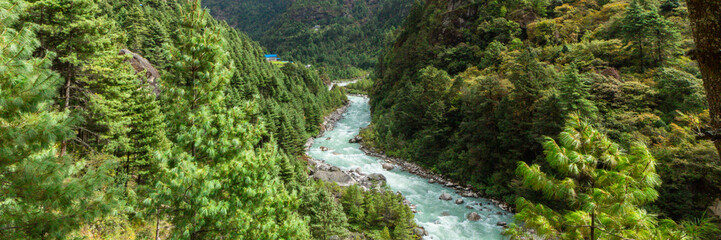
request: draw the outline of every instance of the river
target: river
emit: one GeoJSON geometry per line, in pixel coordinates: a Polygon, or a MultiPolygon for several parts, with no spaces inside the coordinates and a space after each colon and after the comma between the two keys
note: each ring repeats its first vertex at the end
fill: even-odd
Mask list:
{"type": "Polygon", "coordinates": [[[360,168],[362,172],[383,174],[387,179],[387,183],[392,190],[401,192],[411,203],[417,206],[415,217],[416,222],[430,234],[423,239],[430,240],[450,240],[471,239],[475,240],[506,239],[501,234],[504,228],[497,226],[497,222],[513,222],[512,214],[506,212],[494,205],[487,199],[462,197],[453,190],[438,184],[430,184],[427,180],[398,169],[387,171],[382,168],[382,160],[367,155],[359,149],[360,145],[347,142],[358,134],[360,129],[369,125],[371,120],[368,99],[362,97],[350,96],[351,105],[333,130],[327,132],[320,138],[316,139],[307,155],[319,159],[345,170],[360,168]],[[466,215],[474,211],[482,216],[481,220],[474,222],[466,219],[466,215]],[[454,200],[450,201],[443,201],[438,198],[443,193],[450,193],[454,200]],[[454,204],[457,197],[464,199],[465,204],[454,204]],[[320,151],[321,146],[328,147],[329,151],[320,151]],[[471,205],[475,209],[468,209],[465,205],[471,205]]]}

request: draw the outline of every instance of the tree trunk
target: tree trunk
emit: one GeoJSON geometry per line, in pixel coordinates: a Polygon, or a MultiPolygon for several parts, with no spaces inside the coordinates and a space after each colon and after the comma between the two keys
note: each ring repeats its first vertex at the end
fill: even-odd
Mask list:
{"type": "MultiPolygon", "coordinates": [[[[64,87],[65,92],[63,93],[65,94],[64,99],[64,106],[63,110],[66,111],[69,109],[70,101],[71,81],[69,76],[66,76],[66,82],[64,87]]],[[[60,155],[61,157],[65,155],[67,151],[68,140],[66,140],[61,143],[61,150],[60,155]]]]}
{"type": "Polygon", "coordinates": [[[160,228],[159,223],[160,225],[160,212],[157,208],[156,211],[156,223],[155,236],[155,240],[161,240],[159,234],[160,228]]]}
{"type": "MultiPolygon", "coordinates": [[[[721,1],[716,0],[712,1],[706,0],[688,0],[687,2],[690,15],[690,19],[696,46],[696,60],[698,61],[702,75],[709,105],[711,124],[714,135],[718,135],[721,130],[721,37],[718,36],[721,31],[721,1]]],[[[720,154],[721,152],[721,138],[715,137],[713,141],[720,154]]]]}
{"type": "Polygon", "coordinates": [[[595,240],[595,208],[593,211],[592,209],[591,220],[590,237],[591,237],[590,240],[595,240]]]}

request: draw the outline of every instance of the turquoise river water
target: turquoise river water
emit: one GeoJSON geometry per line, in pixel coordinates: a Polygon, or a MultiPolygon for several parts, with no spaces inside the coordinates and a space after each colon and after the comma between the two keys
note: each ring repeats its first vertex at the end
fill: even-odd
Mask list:
{"type": "Polygon", "coordinates": [[[430,234],[423,239],[430,240],[453,240],[470,239],[477,240],[506,239],[501,234],[504,228],[497,226],[498,222],[512,222],[513,216],[494,205],[488,199],[463,197],[455,193],[453,189],[447,188],[439,184],[430,184],[427,180],[420,177],[403,171],[397,168],[388,172],[382,168],[382,160],[367,155],[359,149],[360,145],[347,142],[358,134],[360,129],[369,125],[371,120],[368,98],[349,96],[351,105],[333,130],[326,132],[323,137],[316,139],[308,153],[312,157],[321,160],[345,170],[360,168],[363,173],[381,173],[387,178],[387,183],[392,190],[400,192],[413,204],[417,206],[415,217],[416,222],[430,234]],[[475,222],[467,220],[466,216],[473,211],[482,216],[481,220],[475,222]],[[443,193],[450,193],[454,200],[450,201],[443,201],[438,198],[443,193]],[[465,204],[455,204],[455,199],[464,198],[465,204]],[[328,147],[329,151],[320,151],[321,146],[328,147]],[[469,209],[465,206],[470,204],[475,209],[469,209]]]}

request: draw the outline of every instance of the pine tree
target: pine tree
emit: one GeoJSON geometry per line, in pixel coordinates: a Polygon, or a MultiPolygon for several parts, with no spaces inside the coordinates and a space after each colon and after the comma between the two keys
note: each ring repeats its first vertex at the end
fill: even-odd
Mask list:
{"type": "Polygon", "coordinates": [[[575,64],[568,65],[562,77],[560,87],[559,85],[561,106],[566,114],[577,112],[588,119],[595,119],[597,110],[593,103],[589,100],[590,96],[588,84],[582,79],[575,64]]]}
{"type": "MultiPolygon", "coordinates": [[[[150,182],[158,176],[155,175],[159,166],[154,152],[166,150],[169,144],[165,131],[166,127],[165,122],[165,116],[161,109],[160,104],[150,86],[138,86],[132,93],[129,100],[130,124],[130,131],[127,136],[131,139],[130,143],[132,152],[130,153],[132,160],[127,167],[130,169],[131,174],[136,176],[136,181],[140,184],[150,182]]],[[[145,74],[141,73],[135,76],[143,78],[145,74]]],[[[136,85],[140,82],[145,82],[145,80],[136,80],[136,85]]]]}
{"type": "Polygon", "coordinates": [[[131,150],[129,134],[131,119],[129,110],[132,93],[138,88],[138,81],[131,66],[122,60],[125,59],[114,52],[106,52],[100,56],[91,60],[85,67],[83,76],[78,79],[84,83],[85,94],[88,98],[87,111],[85,111],[86,127],[82,134],[92,133],[92,135],[79,137],[85,142],[95,141],[91,144],[99,151],[113,155],[119,158],[126,158],[131,150]]]}
{"type": "Polygon", "coordinates": [[[317,239],[327,239],[335,234],[341,236],[346,232],[347,222],[347,218],[343,211],[342,206],[338,204],[330,192],[324,187],[322,182],[317,182],[315,185],[305,189],[300,200],[301,202],[300,213],[310,217],[309,226],[312,236],[317,239]]]}
{"type": "Polygon", "coordinates": [[[624,41],[628,44],[634,54],[633,58],[636,63],[642,70],[648,67],[655,67],[661,65],[666,62],[668,58],[678,52],[678,46],[679,34],[677,30],[671,27],[671,23],[658,13],[654,8],[647,10],[639,0],[633,0],[629,6],[622,21],[622,34],[624,41]]]}
{"type": "Polygon", "coordinates": [[[278,177],[280,156],[276,146],[272,144],[259,144],[266,132],[262,125],[253,125],[251,117],[257,114],[257,104],[248,102],[240,106],[230,107],[226,105],[225,89],[228,85],[231,74],[232,63],[228,59],[220,29],[209,21],[210,17],[201,7],[199,1],[190,1],[179,9],[183,13],[184,19],[177,33],[177,42],[171,50],[173,63],[168,75],[164,77],[167,86],[164,90],[164,104],[170,125],[169,138],[175,146],[161,154],[162,166],[160,170],[163,174],[150,197],[144,203],[152,205],[162,213],[167,213],[173,226],[173,239],[217,238],[302,239],[309,237],[305,221],[300,219],[295,211],[298,206],[293,196],[286,192],[278,177]]]}
{"type": "Polygon", "coordinates": [[[33,58],[33,51],[40,51],[40,44],[30,27],[14,29],[10,26],[18,26],[18,16],[27,6],[24,1],[2,1],[0,5],[0,173],[0,200],[0,236],[4,239],[61,239],[84,222],[92,220],[99,215],[106,206],[104,200],[107,196],[98,190],[108,187],[109,179],[98,169],[84,168],[82,164],[75,164],[69,155],[58,156],[58,143],[73,138],[72,121],[67,112],[59,112],[52,110],[53,98],[62,82],[59,75],[50,70],[52,53],[45,53],[43,58],[33,58]]]}
{"type": "MultiPolygon", "coordinates": [[[[35,55],[42,56],[47,52],[53,52],[57,54],[52,65],[52,69],[61,74],[65,82],[61,90],[59,105],[62,110],[70,110],[76,113],[84,108],[85,98],[83,88],[83,84],[78,78],[84,74],[83,69],[98,53],[110,49],[112,42],[112,22],[98,16],[99,10],[95,0],[58,0],[54,1],[36,0],[29,0],[29,6],[24,17],[25,21],[36,24],[38,28],[38,38],[41,43],[41,47],[35,55]]],[[[61,155],[66,154],[69,141],[64,141],[61,148],[61,155]]],[[[78,128],[78,132],[82,132],[84,128],[78,128]]]]}
{"type": "MultiPolygon", "coordinates": [[[[654,189],[660,185],[660,178],[655,170],[655,160],[645,146],[637,144],[627,153],[588,123],[583,121],[576,115],[571,115],[566,128],[559,136],[559,142],[548,137],[544,145],[547,164],[553,171],[544,173],[539,165],[528,166],[525,162],[519,162],[516,174],[523,179],[523,185],[536,191],[540,191],[547,200],[558,202],[566,207],[551,208],[542,204],[533,203],[522,197],[517,200],[518,213],[515,218],[526,223],[526,227],[536,229],[538,234],[549,238],[570,239],[613,239],[621,237],[640,239],[676,239],[680,237],[671,227],[675,224],[665,221],[658,225],[654,215],[641,208],[645,204],[652,202],[658,197],[658,192],[654,189]]],[[[519,234],[515,229],[510,233],[519,234]]]]}

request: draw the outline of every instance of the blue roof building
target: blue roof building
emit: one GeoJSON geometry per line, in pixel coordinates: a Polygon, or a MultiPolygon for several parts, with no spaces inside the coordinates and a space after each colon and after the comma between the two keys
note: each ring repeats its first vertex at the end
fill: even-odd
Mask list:
{"type": "Polygon", "coordinates": [[[267,61],[272,62],[279,61],[280,59],[277,54],[267,54],[265,55],[264,55],[267,61]]]}

